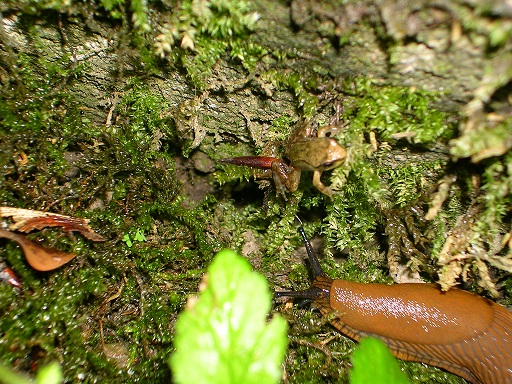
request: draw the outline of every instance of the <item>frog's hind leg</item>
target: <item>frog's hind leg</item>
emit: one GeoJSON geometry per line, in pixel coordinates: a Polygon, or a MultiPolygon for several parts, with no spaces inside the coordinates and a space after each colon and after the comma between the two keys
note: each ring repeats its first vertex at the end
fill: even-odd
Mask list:
{"type": "Polygon", "coordinates": [[[286,192],[295,192],[298,188],[299,185],[301,172],[299,168],[287,164],[282,160],[277,160],[272,163],[272,175],[276,188],[278,196],[280,193],[286,201],[286,192]]]}
{"type": "Polygon", "coordinates": [[[231,164],[239,166],[247,166],[252,168],[263,169],[271,169],[273,162],[280,160],[274,157],[256,156],[243,156],[241,157],[229,158],[219,159],[218,162],[222,163],[231,164]]]}

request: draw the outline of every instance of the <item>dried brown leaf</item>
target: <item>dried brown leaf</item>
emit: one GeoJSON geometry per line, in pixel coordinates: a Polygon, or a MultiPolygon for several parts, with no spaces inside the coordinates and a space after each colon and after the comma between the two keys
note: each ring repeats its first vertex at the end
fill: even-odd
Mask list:
{"type": "Polygon", "coordinates": [[[96,242],[105,241],[105,239],[94,231],[88,224],[90,220],[88,219],[69,216],[34,210],[16,208],[3,206],[5,207],[0,207],[0,217],[11,217],[15,223],[10,226],[9,229],[27,233],[35,229],[38,230],[48,227],[60,227],[67,232],[78,231],[85,237],[90,240],[96,242]]]}
{"type": "Polygon", "coordinates": [[[20,245],[24,253],[28,263],[35,269],[39,271],[49,271],[58,268],[72,260],[76,255],[58,250],[44,247],[28,239],[23,235],[6,230],[0,229],[0,237],[15,241],[20,245]]]}

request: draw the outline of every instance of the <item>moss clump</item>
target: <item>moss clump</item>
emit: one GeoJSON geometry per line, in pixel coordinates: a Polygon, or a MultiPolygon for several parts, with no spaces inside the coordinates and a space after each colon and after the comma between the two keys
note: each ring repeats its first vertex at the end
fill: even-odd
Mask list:
{"type": "Polygon", "coordinates": [[[56,230],[48,229],[30,236],[51,246],[78,254],[74,262],[55,272],[39,273],[28,267],[19,247],[3,240],[0,255],[18,275],[25,289],[20,294],[7,284],[0,284],[0,302],[3,315],[0,324],[0,360],[29,373],[55,359],[61,363],[65,381],[73,381],[85,379],[95,381],[162,380],[169,375],[165,363],[172,350],[172,322],[186,299],[186,293],[195,291],[204,267],[222,244],[213,228],[216,199],[210,198],[192,208],[185,208],[174,171],[175,135],[174,126],[163,112],[167,107],[164,100],[139,83],[131,82],[114,107],[115,123],[107,127],[93,125],[82,117],[77,100],[68,94],[59,93],[57,85],[75,73],[75,68],[62,67],[58,75],[48,79],[33,68],[34,63],[21,56],[22,64],[17,74],[15,92],[2,91],[1,148],[0,164],[5,171],[0,179],[1,204],[56,212],[90,218],[92,227],[108,239],[105,243],[92,244],[78,235],[74,240],[56,230]],[[145,233],[146,240],[128,247],[122,240],[125,234],[132,234],[138,231],[145,233]]]}
{"type": "Polygon", "coordinates": [[[404,139],[415,144],[420,144],[424,146],[451,138],[455,133],[455,126],[449,122],[449,115],[435,107],[435,103],[440,102],[441,94],[422,90],[411,87],[403,87],[380,84],[370,79],[358,78],[344,80],[343,88],[348,95],[347,99],[343,104],[345,116],[350,122],[346,135],[351,135],[374,131],[377,135],[377,140],[396,142],[404,139]]]}
{"type": "Polygon", "coordinates": [[[171,15],[169,20],[159,27],[161,33],[155,39],[156,53],[163,58],[168,57],[172,62],[181,63],[194,83],[201,88],[205,87],[205,80],[210,76],[212,68],[223,55],[228,55],[240,61],[247,69],[252,70],[256,61],[267,52],[264,48],[247,39],[248,35],[253,28],[259,17],[257,13],[253,12],[249,2],[245,1],[219,0],[186,0],[180,4],[179,9],[171,15]]]}

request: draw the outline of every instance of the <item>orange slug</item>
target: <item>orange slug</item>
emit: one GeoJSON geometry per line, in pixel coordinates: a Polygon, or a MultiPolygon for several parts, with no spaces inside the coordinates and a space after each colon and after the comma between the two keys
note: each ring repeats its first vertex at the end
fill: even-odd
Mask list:
{"type": "Polygon", "coordinates": [[[341,332],[354,340],[358,340],[366,336],[372,336],[384,341],[395,356],[404,360],[421,362],[441,368],[460,376],[472,383],[497,384],[512,383],[512,313],[505,308],[478,295],[462,290],[453,288],[446,292],[439,290],[435,284],[398,284],[394,285],[357,283],[341,280],[333,280],[325,275],[303,229],[299,227],[299,233],[305,243],[313,274],[313,281],[311,287],[305,291],[291,292],[276,292],[276,297],[287,297],[310,300],[325,315],[336,316],[329,322],[341,332]]]}

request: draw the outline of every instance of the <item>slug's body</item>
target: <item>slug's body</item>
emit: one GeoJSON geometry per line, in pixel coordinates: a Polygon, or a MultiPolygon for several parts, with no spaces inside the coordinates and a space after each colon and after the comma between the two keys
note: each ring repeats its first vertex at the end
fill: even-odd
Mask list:
{"type": "Polygon", "coordinates": [[[344,334],[356,340],[366,336],[373,336],[385,342],[395,356],[403,360],[416,361],[439,367],[456,374],[473,383],[498,384],[512,383],[512,314],[503,307],[478,295],[457,289],[442,292],[434,284],[404,284],[392,285],[355,283],[342,280],[331,280],[322,271],[301,227],[299,231],[305,241],[314,274],[313,284],[308,290],[300,292],[278,292],[276,296],[284,296],[311,299],[324,315],[337,314],[330,322],[344,334]]]}

